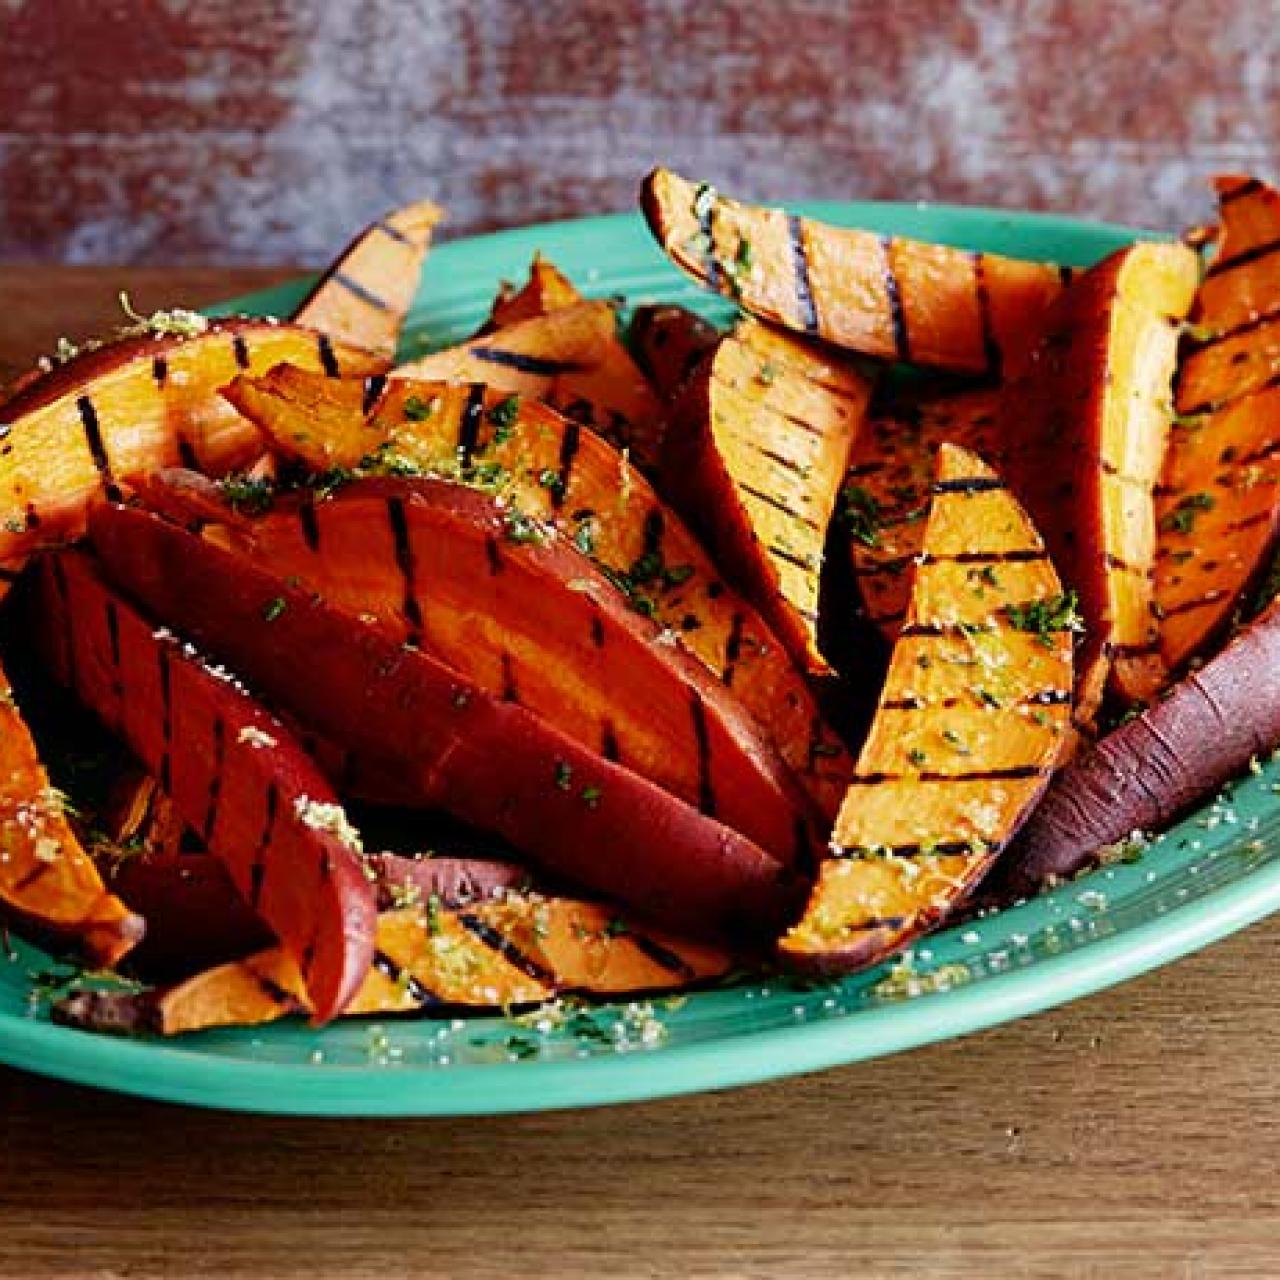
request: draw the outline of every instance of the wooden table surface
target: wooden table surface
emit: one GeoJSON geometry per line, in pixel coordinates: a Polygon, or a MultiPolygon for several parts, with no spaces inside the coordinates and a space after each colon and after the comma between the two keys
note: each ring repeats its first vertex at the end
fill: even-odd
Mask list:
{"type": "MultiPolygon", "coordinates": [[[[338,1121],[236,1117],[150,1104],[0,1071],[0,1278],[247,1277],[547,1276],[994,1277],[1232,1277],[1280,1275],[1280,986],[1273,965],[1280,942],[1279,922],[1261,925],[1202,954],[1101,996],[1004,1028],[891,1059],[737,1092],[600,1111],[474,1120],[338,1121]]],[[[0,269],[0,377],[52,344],[59,333],[84,334],[110,320],[119,271],[0,269]]],[[[129,271],[138,306],[194,304],[268,283],[281,272],[129,271]]]]}

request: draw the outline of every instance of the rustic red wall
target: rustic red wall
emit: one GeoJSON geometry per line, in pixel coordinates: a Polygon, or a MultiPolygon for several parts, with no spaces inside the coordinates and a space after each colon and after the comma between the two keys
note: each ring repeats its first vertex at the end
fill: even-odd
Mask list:
{"type": "Polygon", "coordinates": [[[1275,168],[1280,118],[1280,26],[1272,0],[965,0],[418,0],[0,0],[0,257],[81,261],[320,260],[356,226],[387,206],[428,192],[450,206],[449,233],[630,205],[639,176],[659,158],[751,195],[927,198],[1058,209],[1174,227],[1204,211],[1200,176],[1219,169],[1275,168]]]}

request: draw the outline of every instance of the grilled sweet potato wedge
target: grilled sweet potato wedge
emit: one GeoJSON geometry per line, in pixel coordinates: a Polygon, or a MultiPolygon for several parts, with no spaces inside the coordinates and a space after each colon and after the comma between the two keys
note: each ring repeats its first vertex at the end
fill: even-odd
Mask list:
{"type": "Polygon", "coordinates": [[[32,552],[75,538],[83,532],[86,507],[95,497],[117,495],[130,480],[184,460],[214,475],[247,465],[262,451],[261,434],[221,397],[218,390],[241,372],[264,372],[282,360],[337,376],[360,376],[377,372],[386,363],[308,329],[256,320],[205,321],[191,316],[192,333],[132,336],[87,350],[36,380],[6,406],[0,434],[0,576],[11,580],[32,552]]]}
{"type": "Polygon", "coordinates": [[[693,535],[663,504],[645,479],[601,439],[539,404],[490,390],[428,383],[335,381],[282,367],[261,378],[240,380],[227,393],[281,451],[300,451],[312,467],[355,466],[366,455],[383,468],[443,476],[497,491],[528,517],[550,523],[628,590],[634,608],[663,624],[733,692],[761,724],[772,744],[828,818],[833,818],[852,770],[852,759],[821,718],[809,689],[784,649],[755,610],[730,588],[693,535]]]}
{"type": "Polygon", "coordinates": [[[146,922],[146,935],[128,956],[129,970],[154,982],[171,981],[222,962],[247,956],[274,943],[271,931],[237,891],[224,861],[206,852],[155,779],[141,770],[130,766],[118,779],[106,811],[98,816],[99,837],[90,848],[109,886],[146,922]]]}
{"type": "MultiPolygon", "coordinates": [[[[353,1015],[413,1013],[438,1007],[506,1008],[537,1004],[565,991],[617,995],[676,988],[723,975],[730,968],[730,957],[722,951],[635,927],[603,906],[569,898],[522,894],[455,910],[421,907],[384,912],[379,918],[374,963],[347,1013],[353,1015]]],[[[110,1033],[175,1035],[221,1026],[259,1025],[308,1011],[307,998],[293,959],[281,949],[273,949],[239,962],[220,966],[167,989],[138,993],[81,993],[55,1007],[54,1019],[67,1024],[110,1033]]]]}
{"type": "Polygon", "coordinates": [[[434,227],[444,214],[438,206],[425,200],[394,211],[368,226],[329,267],[294,313],[294,322],[325,333],[333,339],[359,347],[389,361],[394,358],[402,327],[415,296],[434,227]]]}
{"type": "Polygon", "coordinates": [[[458,383],[482,382],[507,392],[546,402],[577,422],[590,427],[616,446],[628,449],[635,465],[649,472],[658,466],[664,413],[648,383],[620,340],[614,310],[606,301],[585,301],[573,306],[508,326],[496,332],[398,367],[393,375],[397,378],[458,383]]]}
{"type": "Polygon", "coordinates": [[[318,1019],[327,1020],[345,1008],[370,966],[376,910],[373,891],[363,871],[358,842],[326,782],[279,722],[256,704],[225,672],[212,668],[166,631],[158,630],[104,583],[87,557],[70,551],[42,563],[38,620],[43,648],[54,675],[127,742],[142,765],[157,778],[182,818],[225,863],[237,889],[298,961],[318,1019]]]}
{"type": "Polygon", "coordinates": [[[1224,629],[1248,587],[1262,571],[1280,532],[1280,227],[1280,194],[1254,179],[1222,178],[1217,183],[1221,207],[1221,236],[1217,253],[1199,290],[1192,315],[1195,336],[1179,368],[1175,401],[1177,414],[1156,499],[1158,537],[1154,593],[1159,635],[1158,662],[1149,664],[1140,696],[1148,698],[1224,629]]]}
{"type": "Polygon", "coordinates": [[[923,365],[997,377],[1023,354],[1048,305],[1059,294],[1069,273],[1058,267],[828,225],[776,209],[747,205],[721,196],[707,184],[694,184],[662,168],[645,179],[640,202],[654,236],[673,261],[697,280],[729,296],[754,315],[857,352],[923,365]]]}
{"type": "Polygon", "coordinates": [[[1220,653],[1173,687],[1165,697],[1076,757],[1057,777],[1010,851],[1007,880],[1012,893],[1026,894],[1084,870],[1108,848],[1128,839],[1133,833],[1158,831],[1274,748],[1280,737],[1280,603],[1273,603],[1220,653]]]}
{"type": "Polygon", "coordinates": [[[488,320],[480,332],[485,334],[572,307],[584,301],[583,296],[559,268],[539,253],[535,253],[527,282],[518,290],[505,282],[495,300],[488,320]]]}
{"type": "Polygon", "coordinates": [[[668,405],[676,399],[697,366],[717,344],[721,334],[715,327],[692,311],[678,305],[657,304],[636,308],[629,327],[629,344],[637,362],[662,401],[668,405]]]}
{"type": "Polygon", "coordinates": [[[505,838],[546,869],[615,899],[660,922],[704,936],[720,933],[759,939],[777,928],[794,906],[796,881],[784,866],[746,838],[620,766],[590,752],[515,702],[494,697],[425,652],[407,646],[380,627],[354,620],[301,587],[150,513],[105,505],[91,513],[90,537],[110,576],[151,610],[223,660],[281,708],[343,747],[398,765],[406,788],[416,787],[418,803],[505,838]]]}
{"type": "Polygon", "coordinates": [[[938,447],[946,442],[963,446],[998,465],[1003,455],[995,425],[999,389],[985,387],[901,400],[872,415],[856,437],[839,503],[838,518],[847,544],[853,576],[867,616],[890,643],[896,640],[910,601],[916,556],[921,552],[938,447]]]}
{"type": "Polygon", "coordinates": [[[906,622],[899,636],[872,729],[832,837],[833,856],[825,861],[802,921],[784,936],[780,949],[787,962],[820,972],[849,972],[878,963],[933,926],[970,893],[1018,828],[1046,784],[1068,734],[1072,677],[1072,641],[1060,583],[1034,525],[997,476],[972,453],[946,444],[940,448],[930,513],[906,622]]]}
{"type": "Polygon", "coordinates": [[[720,343],[679,399],[663,460],[663,487],[718,554],[718,558],[760,610],[800,666],[815,675],[831,674],[817,639],[820,577],[826,537],[854,440],[865,417],[872,384],[857,371],[789,335],[748,319],[720,343]]]}
{"type": "MultiPolygon", "coordinates": [[[[703,665],[675,644],[662,643],[660,624],[632,610],[625,595],[572,544],[529,521],[513,506],[463,486],[430,479],[375,478],[353,482],[328,499],[281,504],[266,517],[218,532],[270,572],[292,579],[354,617],[378,620],[397,640],[419,646],[490,694],[519,704],[589,749],[630,769],[742,833],[782,860],[796,857],[797,830],[807,822],[811,806],[745,709],[703,665]]],[[[806,865],[812,865],[812,850],[801,850],[806,865]]]]}
{"type": "Polygon", "coordinates": [[[1159,478],[1171,419],[1171,385],[1180,323],[1191,303],[1199,274],[1196,254],[1179,243],[1142,243],[1120,250],[1078,278],[1046,317],[1043,342],[1025,372],[1011,382],[1002,401],[1000,429],[1008,451],[1010,479],[1041,530],[1065,582],[1079,594],[1086,630],[1078,661],[1077,722],[1086,727],[1091,723],[1109,676],[1121,698],[1141,699],[1150,688],[1146,670],[1156,657],[1157,627],[1151,604],[1157,528],[1152,492],[1159,478]]]}
{"type": "Polygon", "coordinates": [[[107,889],[98,870],[70,827],[60,794],[53,789],[5,675],[0,670],[0,911],[57,945],[75,948],[94,966],[109,967],[123,958],[143,936],[144,921],[107,889]]]}

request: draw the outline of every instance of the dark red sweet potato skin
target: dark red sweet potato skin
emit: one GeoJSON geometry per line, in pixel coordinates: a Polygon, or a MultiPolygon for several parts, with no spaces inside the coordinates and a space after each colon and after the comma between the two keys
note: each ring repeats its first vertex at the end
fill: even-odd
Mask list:
{"type": "Polygon", "coordinates": [[[478,858],[448,856],[444,857],[418,858],[390,853],[370,855],[368,862],[376,873],[380,908],[386,909],[399,905],[404,898],[425,903],[434,896],[443,907],[451,908],[528,887],[531,877],[527,869],[516,863],[478,858]]]}
{"type": "Polygon", "coordinates": [[[90,537],[109,575],[156,614],[227,663],[271,700],[341,746],[399,764],[407,784],[417,784],[419,803],[504,837],[549,870],[695,936],[726,935],[764,940],[796,909],[801,883],[758,846],[621,767],[599,758],[515,703],[495,699],[423,652],[408,649],[376,626],[361,624],[285,581],[151,514],[104,505],[91,516],[90,537]]]}
{"type": "Polygon", "coordinates": [[[1209,663],[1180,682],[1165,699],[1097,743],[1060,772],[1011,850],[1004,880],[1015,894],[1030,893],[1056,878],[1069,877],[1088,866],[1102,848],[1126,839],[1132,832],[1158,830],[1245,768],[1251,759],[1270,751],[1280,742],[1280,602],[1273,604],[1209,663]]]}
{"type": "Polygon", "coordinates": [[[310,804],[331,805],[336,799],[326,781],[281,724],[225,676],[214,673],[170,635],[159,631],[103,582],[86,556],[70,551],[43,561],[38,619],[45,656],[55,675],[126,741],[143,766],[158,780],[181,817],[226,864],[236,887],[298,960],[320,1022],[338,1014],[360,986],[372,959],[377,904],[358,855],[335,834],[306,820],[310,804]]]}
{"type": "Polygon", "coordinates": [[[239,894],[223,861],[207,853],[147,853],[124,859],[108,880],[120,897],[148,922],[145,937],[129,958],[131,968],[152,981],[167,981],[272,946],[274,935],[239,894]]]}

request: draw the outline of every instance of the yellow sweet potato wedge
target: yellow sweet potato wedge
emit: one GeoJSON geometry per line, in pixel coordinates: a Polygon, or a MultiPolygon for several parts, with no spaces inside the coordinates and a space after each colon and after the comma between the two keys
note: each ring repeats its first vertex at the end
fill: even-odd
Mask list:
{"type": "Polygon", "coordinates": [[[692,311],[677,305],[657,304],[636,308],[629,329],[629,343],[637,362],[664,403],[669,404],[679,395],[696,367],[716,345],[720,335],[715,327],[692,311]]]}
{"type": "MultiPolygon", "coordinates": [[[[374,965],[345,1015],[406,1014],[439,1008],[507,1008],[538,1004],[564,991],[611,995],[677,988],[724,974],[731,965],[727,952],[636,927],[601,905],[570,898],[512,895],[448,911],[433,903],[385,912],[379,917],[374,965]]],[[[279,948],[274,948],[249,958],[210,969],[167,989],[138,993],[103,992],[75,994],[53,1010],[56,1021],[97,1031],[172,1036],[214,1027],[259,1025],[310,1011],[297,965],[279,948]]]]}
{"type": "Polygon", "coordinates": [[[631,453],[632,460],[643,470],[652,470],[658,463],[664,414],[661,405],[618,336],[615,312],[606,301],[588,301],[508,326],[496,332],[398,367],[394,378],[459,383],[479,382],[532,399],[542,400],[631,453]]]}
{"type": "Polygon", "coordinates": [[[931,507],[907,618],[897,642],[876,715],[832,836],[832,855],[824,862],[803,918],[780,942],[783,959],[803,969],[837,974],[866,968],[890,956],[933,927],[970,893],[1020,826],[1047,782],[1068,735],[1072,677],[1071,611],[1039,534],[1000,478],[974,455],[953,445],[940,447],[931,507]]]}
{"type": "Polygon", "coordinates": [[[847,544],[852,571],[866,615],[890,644],[896,640],[910,601],[916,556],[921,552],[938,447],[946,442],[960,445],[999,465],[1003,455],[995,425],[999,389],[986,387],[901,400],[872,415],[856,437],[838,508],[838,516],[847,544]]]}
{"type": "Polygon", "coordinates": [[[585,301],[583,296],[559,268],[539,253],[535,253],[527,282],[518,291],[505,282],[496,297],[487,322],[480,332],[485,334],[529,320],[544,317],[555,311],[563,310],[585,301]]]}
{"type": "Polygon", "coordinates": [[[351,243],[321,277],[315,287],[294,313],[294,322],[328,334],[331,338],[365,349],[389,361],[394,358],[402,327],[415,296],[434,227],[444,214],[438,206],[425,200],[399,209],[372,223],[351,243]]]}
{"type": "Polygon", "coordinates": [[[776,209],[744,204],[721,196],[707,184],[694,184],[662,168],[646,178],[640,201],[654,236],[673,261],[700,282],[735,299],[752,314],[857,352],[921,365],[998,376],[1023,354],[1048,305],[1057,297],[1070,273],[1058,267],[828,225],[776,209]]]}
{"type": "Polygon", "coordinates": [[[1263,570],[1280,532],[1280,250],[1280,194],[1256,179],[1222,178],[1217,181],[1221,208],[1219,249],[1198,292],[1193,312],[1193,338],[1178,373],[1175,402],[1177,413],[1156,498],[1158,538],[1154,593],[1159,636],[1158,661],[1149,664],[1146,683],[1135,692],[1147,701],[1227,626],[1243,595],[1263,570]]]}
{"type": "Polygon", "coordinates": [[[1109,677],[1118,696],[1128,701],[1142,698],[1150,687],[1150,670],[1157,661],[1157,624],[1152,608],[1157,523],[1153,492],[1161,471],[1171,419],[1172,380],[1180,325],[1191,304],[1199,274],[1197,255],[1180,243],[1142,243],[1120,250],[1081,276],[1053,307],[1045,322],[1045,337],[1025,371],[1011,382],[1002,401],[1000,430],[1008,451],[1010,480],[1041,530],[1066,584],[1079,594],[1086,630],[1078,661],[1077,722],[1086,730],[1091,724],[1109,677]]]}
{"type": "Polygon", "coordinates": [[[792,336],[750,318],[722,340],[683,393],[672,417],[676,428],[669,434],[662,466],[662,486],[699,531],[802,668],[817,676],[832,671],[818,646],[819,592],[824,546],[853,443],[865,418],[872,382],[845,363],[792,336]]]}
{"type": "Polygon", "coordinates": [[[0,433],[0,576],[11,581],[32,552],[81,536],[88,504],[99,496],[116,496],[134,479],[182,461],[215,475],[250,464],[263,450],[261,434],[219,395],[220,388],[241,373],[263,373],[283,360],[337,377],[370,375],[386,367],[384,361],[309,329],[261,320],[207,321],[191,314],[187,333],[137,334],[85,350],[38,379],[6,405],[0,433]]]}
{"type": "Polygon", "coordinates": [[[238,380],[227,392],[277,447],[319,469],[356,466],[368,456],[375,470],[442,476],[503,494],[524,515],[549,523],[593,559],[627,592],[633,608],[655,618],[737,695],[825,815],[833,817],[853,766],[847,751],[823,721],[805,681],[760,615],[728,585],[698,541],[629,462],[597,436],[539,403],[485,388],[395,380],[383,383],[337,382],[283,367],[262,378],[238,380]],[[344,440],[343,450],[327,446],[331,440],[344,440]]]}
{"type": "Polygon", "coordinates": [[[143,936],[144,922],[107,889],[94,862],[84,850],[67,820],[61,796],[52,788],[4,673],[0,670],[0,910],[51,943],[76,949],[94,966],[109,968],[125,956],[143,936]]]}

